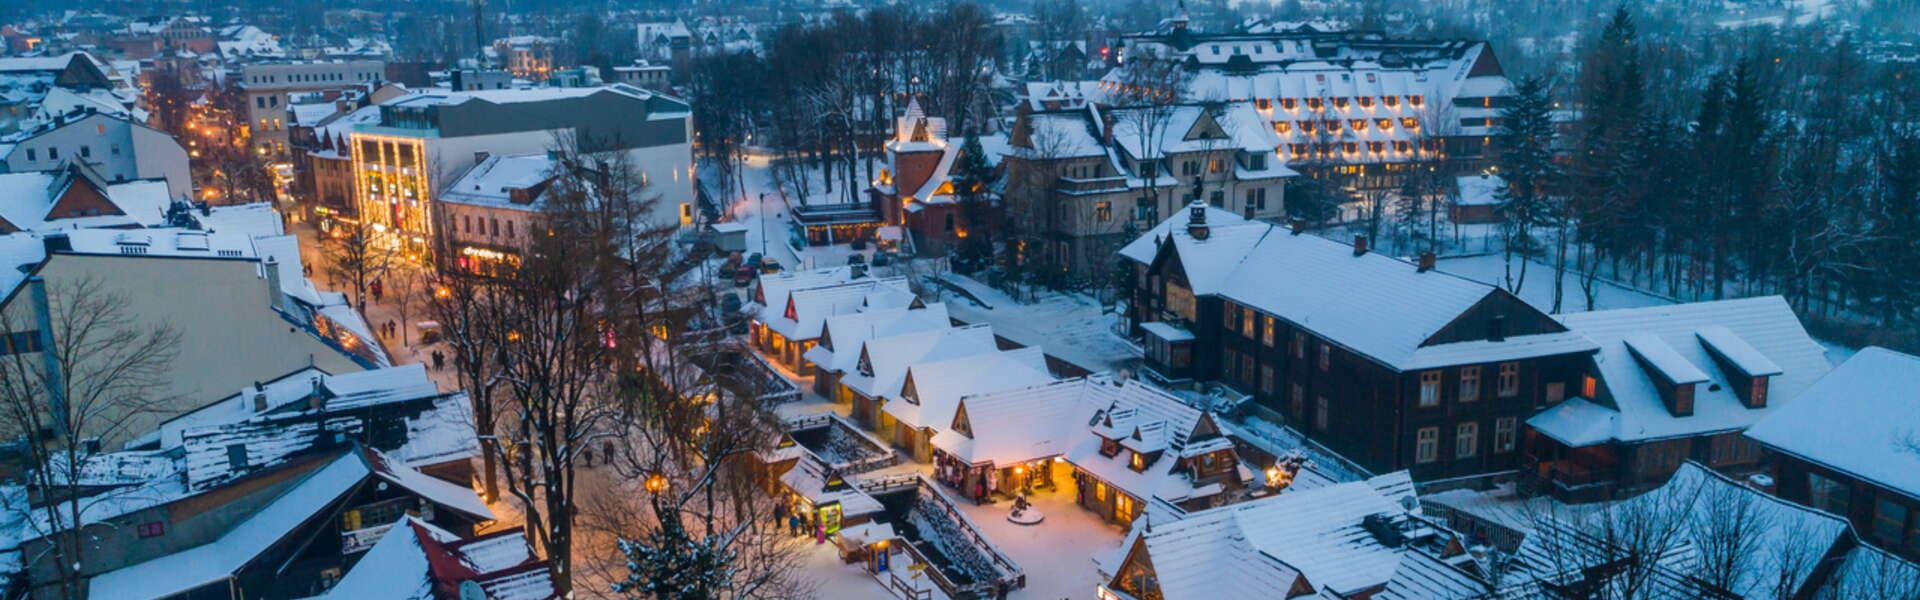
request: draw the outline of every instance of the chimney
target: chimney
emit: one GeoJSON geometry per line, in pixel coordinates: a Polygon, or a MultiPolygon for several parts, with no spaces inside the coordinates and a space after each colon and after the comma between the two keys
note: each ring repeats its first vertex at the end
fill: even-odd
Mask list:
{"type": "Polygon", "coordinates": [[[1103,145],[1110,146],[1114,143],[1114,128],[1115,120],[1111,113],[1105,112],[1101,112],[1103,145]]]}
{"type": "Polygon", "coordinates": [[[281,282],[281,275],[278,268],[279,262],[269,256],[262,266],[265,273],[268,285],[267,293],[270,307],[276,310],[282,310],[284,293],[281,282]]]}
{"type": "Polygon", "coordinates": [[[859,279],[866,276],[867,265],[863,263],[857,263],[849,266],[849,280],[859,279]]]}
{"type": "Polygon", "coordinates": [[[1296,218],[1292,218],[1287,222],[1292,235],[1298,235],[1304,232],[1306,228],[1306,223],[1304,219],[1296,218]]]}
{"type": "Polygon", "coordinates": [[[1210,229],[1206,221],[1206,205],[1196,202],[1190,206],[1190,215],[1187,230],[1190,236],[1197,240],[1206,240],[1210,234],[1210,229]]]}
{"type": "Polygon", "coordinates": [[[1437,258],[1435,253],[1431,251],[1425,251],[1418,254],[1417,265],[1417,271],[1422,273],[1430,271],[1435,268],[1437,258]]]}
{"type": "Polygon", "coordinates": [[[267,396],[263,393],[256,393],[253,397],[253,408],[254,412],[264,412],[267,408],[267,396]]]}
{"type": "Polygon", "coordinates": [[[1354,236],[1353,243],[1353,255],[1357,257],[1366,254],[1369,249],[1369,238],[1364,234],[1359,234],[1354,236]]]}
{"type": "Polygon", "coordinates": [[[311,390],[308,396],[308,409],[318,411],[324,409],[326,401],[322,380],[318,377],[311,378],[311,390]]]}

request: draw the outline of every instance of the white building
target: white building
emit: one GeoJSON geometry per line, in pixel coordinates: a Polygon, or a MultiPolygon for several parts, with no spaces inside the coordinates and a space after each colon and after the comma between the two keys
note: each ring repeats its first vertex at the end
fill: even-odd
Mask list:
{"type": "Polygon", "coordinates": [[[193,190],[188,153],[173,136],[134,121],[123,115],[83,111],[62,116],[32,129],[19,132],[0,140],[0,171],[13,173],[56,170],[69,161],[83,162],[107,181],[116,183],[145,179],[164,179],[169,195],[175,198],[190,196],[193,190]]]}
{"type": "Polygon", "coordinates": [[[278,154],[287,152],[288,107],[294,96],[311,92],[345,89],[378,82],[385,78],[385,63],[377,60],[352,60],[348,61],[314,61],[262,63],[245,65],[241,70],[240,86],[245,93],[246,121],[249,127],[254,147],[278,154]]]}

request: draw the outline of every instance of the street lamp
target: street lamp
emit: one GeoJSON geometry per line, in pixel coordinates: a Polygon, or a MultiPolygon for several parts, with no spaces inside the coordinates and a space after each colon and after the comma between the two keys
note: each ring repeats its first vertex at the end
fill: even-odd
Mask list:
{"type": "Polygon", "coordinates": [[[645,481],[644,485],[647,491],[652,494],[658,495],[666,491],[668,487],[668,480],[661,474],[656,472],[650,475],[645,481]]]}

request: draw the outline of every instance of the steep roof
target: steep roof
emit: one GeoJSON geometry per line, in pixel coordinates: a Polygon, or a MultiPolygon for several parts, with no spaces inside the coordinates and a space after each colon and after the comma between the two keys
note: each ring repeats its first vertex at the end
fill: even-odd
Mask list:
{"type": "Polygon", "coordinates": [[[356,487],[371,475],[444,505],[490,519],[491,515],[471,490],[446,483],[424,481],[425,476],[387,463],[376,453],[368,454],[356,449],[343,452],[210,543],[97,575],[89,581],[90,598],[160,598],[182,593],[219,581],[243,568],[356,487]]]}
{"type": "Polygon", "coordinates": [[[1775,410],[1745,432],[1747,436],[1773,449],[1852,475],[1920,500],[1920,453],[1913,450],[1920,437],[1920,357],[1876,347],[1866,348],[1804,389],[1792,402],[1775,410]]]}
{"type": "Polygon", "coordinates": [[[887,400],[882,409],[906,426],[945,429],[951,425],[954,412],[962,398],[1052,381],[1040,348],[1029,347],[1010,351],[981,353],[935,362],[920,362],[910,366],[900,389],[886,394],[887,400]],[[981,377],[990,372],[992,377],[981,377]]]}
{"type": "Polygon", "coordinates": [[[1083,436],[1095,412],[1103,407],[1099,387],[1115,387],[1107,383],[1077,378],[967,397],[961,399],[954,417],[954,426],[939,431],[932,439],[932,445],[970,464],[990,463],[1008,465],[1065,454],[1083,436]],[[964,421],[965,429],[958,427],[964,421]]]}
{"type": "Polygon", "coordinates": [[[951,320],[944,303],[931,303],[922,308],[900,307],[868,310],[856,313],[835,316],[826,319],[822,329],[822,343],[808,350],[804,356],[822,370],[829,372],[842,372],[856,369],[860,352],[866,341],[909,333],[951,328],[951,320]],[[834,348],[829,349],[825,344],[830,339],[834,348]]]}

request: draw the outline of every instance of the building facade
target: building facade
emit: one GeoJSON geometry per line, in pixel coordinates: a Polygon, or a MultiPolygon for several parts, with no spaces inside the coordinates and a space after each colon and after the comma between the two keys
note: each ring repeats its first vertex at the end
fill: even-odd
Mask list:
{"type": "Polygon", "coordinates": [[[259,151],[279,155],[288,154],[288,109],[294,96],[310,92],[337,91],[379,82],[384,79],[385,62],[376,60],[270,62],[244,65],[241,69],[240,87],[244,95],[245,115],[252,146],[259,151]]]}
{"type": "Polygon", "coordinates": [[[1109,92],[1172,91],[1184,98],[1250,102],[1277,136],[1290,162],[1311,176],[1334,175],[1358,189],[1397,189],[1403,174],[1415,164],[1439,161],[1450,175],[1480,171],[1494,155],[1486,148],[1499,126],[1499,112],[1512,98],[1512,87],[1489,44],[1482,41],[1393,39],[1377,32],[1341,32],[1310,24],[1266,26],[1235,33],[1206,33],[1193,28],[1183,16],[1155,31],[1122,36],[1122,65],[1102,80],[1109,92]],[[1128,69],[1128,61],[1172,61],[1184,75],[1162,68],[1128,69]]]}
{"type": "Polygon", "coordinates": [[[16,133],[7,143],[0,143],[0,173],[11,173],[58,170],[70,160],[84,163],[105,180],[116,183],[145,179],[165,180],[170,198],[191,198],[193,190],[188,151],[172,136],[122,116],[86,111],[61,116],[32,130],[16,133]]]}
{"type": "Polygon", "coordinates": [[[1414,264],[1370,251],[1364,237],[1349,245],[1197,205],[1148,232],[1120,252],[1132,268],[1134,290],[1128,319],[1148,350],[1145,376],[1174,385],[1215,382],[1247,395],[1264,417],[1288,423],[1309,437],[1375,471],[1406,469],[1423,479],[1508,471],[1523,465],[1518,442],[1523,422],[1538,410],[1565,397],[1584,372],[1596,345],[1502,289],[1434,270],[1430,255],[1414,264]]]}
{"type": "Polygon", "coordinates": [[[694,200],[690,110],[685,102],[629,86],[617,85],[596,88],[555,88],[411,94],[378,105],[379,119],[355,125],[348,139],[360,221],[378,231],[393,233],[398,243],[424,251],[434,233],[434,203],[447,184],[492,156],[543,154],[569,143],[585,153],[621,152],[641,174],[648,193],[657,197],[650,220],[670,227],[694,200]]]}
{"type": "Polygon", "coordinates": [[[1137,233],[1150,228],[1181,207],[1197,201],[1253,219],[1275,219],[1284,215],[1285,180],[1295,174],[1277,152],[1278,140],[1249,103],[1207,103],[1106,109],[1094,104],[1063,111],[1021,112],[1009,137],[1010,149],[1004,159],[1005,187],[1003,202],[1009,222],[1015,225],[1014,259],[1049,277],[1096,278],[1114,273],[1114,253],[1137,233]]]}

